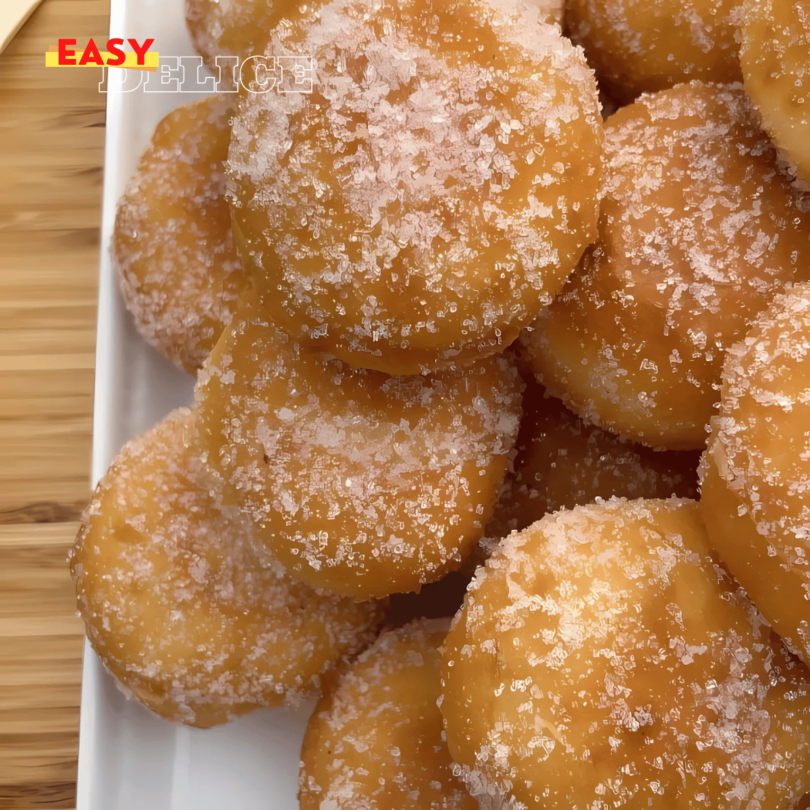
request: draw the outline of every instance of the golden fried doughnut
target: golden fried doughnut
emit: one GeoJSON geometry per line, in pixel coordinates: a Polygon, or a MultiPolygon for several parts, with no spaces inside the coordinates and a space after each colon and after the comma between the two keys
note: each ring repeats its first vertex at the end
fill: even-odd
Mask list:
{"type": "MultiPolygon", "coordinates": [[[[203,58],[204,63],[217,75],[216,56],[236,56],[242,62],[251,56],[265,54],[273,29],[283,21],[299,20],[304,17],[311,18],[323,4],[323,0],[185,0],[186,23],[195,49],[203,58]]],[[[221,77],[225,87],[232,86],[232,74],[221,77]]]]}
{"type": "Polygon", "coordinates": [[[232,103],[226,96],[211,96],[175,110],[159,123],[118,206],[112,248],[125,303],[133,315],[137,329],[154,348],[193,375],[214,346],[225,325],[230,322],[238,296],[246,283],[233,241],[230,214],[224,197],[225,177],[223,162],[227,157],[232,103]]]}
{"type": "Polygon", "coordinates": [[[487,534],[496,540],[527,527],[548,513],[613,497],[640,498],[697,497],[697,469],[700,457],[697,451],[655,451],[585,423],[556,398],[549,396],[541,386],[527,377],[523,400],[524,413],[515,449],[516,454],[505,479],[493,517],[487,528],[487,534]]]}
{"type": "Polygon", "coordinates": [[[763,116],[765,127],[778,145],[795,165],[794,169],[806,183],[810,183],[810,5],[794,0],[745,0],[741,29],[741,46],[740,53],[745,89],[763,116]]]}
{"type": "Polygon", "coordinates": [[[643,98],[616,113],[606,124],[607,178],[599,224],[599,238],[559,296],[526,333],[530,359],[542,383],[588,421],[650,446],[677,449],[702,448],[706,439],[705,427],[714,411],[724,353],[772,297],[799,274],[810,275],[810,195],[801,195],[778,170],[775,148],[757,125],[757,116],[741,87],[692,83],[643,98]]]}
{"type": "Polygon", "coordinates": [[[567,0],[566,27],[574,42],[583,46],[589,63],[595,68],[599,80],[617,100],[627,103],[643,92],[656,92],[693,79],[719,83],[739,81],[741,77],[737,39],[737,26],[742,14],[742,0],[567,0]]]}
{"type": "Polygon", "coordinates": [[[242,307],[213,352],[196,385],[200,429],[210,462],[229,484],[233,500],[243,505],[256,525],[257,535],[293,574],[310,585],[361,600],[414,590],[458,567],[480,537],[493,508],[519,424],[521,383],[516,371],[506,358],[492,357],[460,369],[451,368],[431,376],[389,377],[379,372],[359,370],[307,350],[272,324],[254,299],[246,296],[242,307]]]}
{"type": "Polygon", "coordinates": [[[557,513],[508,538],[478,573],[444,646],[442,710],[450,753],[472,792],[484,798],[481,807],[498,807],[499,794],[511,797],[510,808],[725,810],[792,808],[810,787],[810,672],[790,655],[710,551],[697,503],[677,499],[613,501],[557,513]]]}
{"type": "Polygon", "coordinates": [[[384,604],[360,604],[328,594],[320,594],[289,578],[279,564],[255,554],[250,528],[237,511],[222,505],[219,483],[204,467],[194,443],[194,412],[181,408],[135,441],[126,445],[98,486],[83,521],[70,561],[80,608],[91,643],[107,669],[148,708],[167,719],[201,727],[217,725],[262,706],[275,706],[317,690],[321,674],[370,643],[383,616],[384,604]]]}
{"type": "MultiPolygon", "coordinates": [[[[203,58],[206,65],[216,73],[216,56],[238,56],[241,62],[251,56],[264,54],[268,47],[274,29],[283,21],[298,22],[304,18],[308,23],[314,20],[325,0],[232,0],[185,0],[186,21],[195,49],[203,58]]],[[[564,0],[531,0],[540,10],[541,19],[548,23],[562,24],[564,0]]],[[[231,78],[223,76],[226,83],[231,78]]]]}
{"type": "Polygon", "coordinates": [[[373,0],[335,0],[321,10],[321,22],[303,30],[293,25],[278,29],[271,50],[311,55],[319,67],[313,94],[247,93],[234,124],[229,159],[234,220],[241,253],[270,314],[282,328],[353,365],[396,374],[409,374],[473,361],[506,348],[558,290],[595,234],[601,173],[601,129],[595,81],[580,52],[552,26],[542,24],[542,5],[513,2],[508,13],[494,0],[404,0],[380,5],[373,0]]]}
{"type": "Polygon", "coordinates": [[[452,773],[450,757],[442,734],[442,719],[437,703],[440,694],[439,649],[449,626],[449,620],[431,620],[411,623],[404,628],[385,632],[326,690],[309,723],[304,741],[299,782],[299,803],[302,810],[478,810],[478,805],[452,773]]]}
{"type": "Polygon", "coordinates": [[[757,606],[785,640],[806,661],[810,661],[810,573],[808,555],[810,548],[810,284],[804,283],[778,298],[756,321],[750,333],[727,352],[719,416],[712,419],[712,434],[703,460],[702,507],[710,541],[732,573],[750,593],[757,606]]]}

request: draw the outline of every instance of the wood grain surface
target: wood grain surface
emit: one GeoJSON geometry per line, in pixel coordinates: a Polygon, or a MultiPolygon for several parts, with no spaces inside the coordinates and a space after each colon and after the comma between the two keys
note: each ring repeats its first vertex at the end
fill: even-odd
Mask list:
{"type": "Polygon", "coordinates": [[[109,0],[45,0],[0,58],[0,808],[74,808],[82,641],[82,624],[75,618],[73,592],[65,561],[89,487],[96,299],[104,127],[104,96],[97,91],[98,74],[94,69],[44,68],[44,53],[62,37],[107,39],[109,0]]]}

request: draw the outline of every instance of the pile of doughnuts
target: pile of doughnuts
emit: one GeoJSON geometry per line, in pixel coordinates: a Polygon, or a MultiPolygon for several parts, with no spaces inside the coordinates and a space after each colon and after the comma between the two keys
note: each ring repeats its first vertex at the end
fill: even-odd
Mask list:
{"type": "Polygon", "coordinates": [[[221,94],[178,108],[159,124],[119,204],[112,249],[124,299],[139,332],[159,353],[196,378],[194,406],[174,412],[124,448],[94,492],[70,559],[81,611],[92,646],[122,688],[165,719],[207,728],[256,709],[318,698],[302,749],[298,796],[303,810],[641,809],[788,810],[810,795],[810,99],[810,6],[790,0],[567,0],[316,0],[186,0],[187,20],[195,47],[215,72],[218,56],[312,59],[312,92],[267,91],[254,70],[246,83],[223,79],[221,94]]]}

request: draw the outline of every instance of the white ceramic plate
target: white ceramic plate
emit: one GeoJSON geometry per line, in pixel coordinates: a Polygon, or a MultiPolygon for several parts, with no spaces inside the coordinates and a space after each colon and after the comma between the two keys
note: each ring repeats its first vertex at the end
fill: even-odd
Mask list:
{"type": "MultiPolygon", "coordinates": [[[[310,708],[259,711],[225,726],[205,731],[170,725],[123,695],[87,644],[83,676],[77,810],[295,810],[299,750],[310,708]]],[[[122,91],[123,70],[111,70],[108,83],[107,124],[96,364],[92,477],[95,486],[122,445],[178,406],[191,403],[193,381],[152,350],[136,335],[120,298],[109,251],[117,201],[158,121],[173,108],[200,96],[171,92],[122,91]]],[[[194,54],[183,20],[183,0],[112,0],[111,37],[155,38],[153,49],[164,55],[184,56],[194,54]]]]}

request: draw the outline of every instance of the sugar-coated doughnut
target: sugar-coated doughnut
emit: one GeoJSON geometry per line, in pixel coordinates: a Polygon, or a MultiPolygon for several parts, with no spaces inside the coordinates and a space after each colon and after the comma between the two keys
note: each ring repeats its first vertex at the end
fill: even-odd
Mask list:
{"type": "Polygon", "coordinates": [[[523,530],[549,513],[613,497],[640,498],[697,497],[697,470],[700,458],[698,451],[656,451],[587,424],[527,376],[523,400],[523,416],[512,460],[493,516],[487,528],[488,537],[497,541],[513,531],[523,530]]]}
{"type": "MultiPolygon", "coordinates": [[[[185,0],[185,17],[195,50],[202,56],[204,62],[214,74],[218,75],[216,57],[239,57],[240,63],[252,56],[264,55],[273,29],[285,20],[296,20],[313,15],[322,4],[324,0],[185,0]]],[[[223,70],[221,78],[225,88],[233,85],[233,73],[223,70]]]]}
{"type": "Polygon", "coordinates": [[[676,449],[703,448],[706,438],[706,426],[716,406],[724,352],[743,335],[752,319],[785,284],[810,274],[810,196],[795,189],[789,176],[780,173],[775,149],[758,124],[758,116],[740,86],[707,85],[695,82],[645,97],[615,113],[606,124],[607,177],[599,224],[599,237],[559,296],[524,335],[532,365],[543,384],[587,420],[649,446],[676,449]]]}
{"type": "Polygon", "coordinates": [[[702,506],[710,540],[727,566],[748,591],[757,606],[785,640],[806,661],[810,661],[810,572],[808,554],[810,547],[810,284],[796,285],[790,293],[779,297],[756,321],[750,333],[727,352],[719,414],[712,421],[712,432],[702,466],[702,506]]]}
{"type": "Polygon", "coordinates": [[[250,528],[237,511],[222,504],[219,482],[206,470],[194,442],[194,411],[179,409],[141,437],[126,445],[96,489],[71,555],[71,567],[89,639],[107,669],[142,703],[164,718],[200,727],[211,727],[262,706],[274,706],[316,692],[322,674],[370,643],[384,616],[384,604],[362,604],[316,592],[288,577],[280,565],[255,552],[250,528]]]}
{"type": "MultiPolygon", "coordinates": [[[[216,74],[216,56],[237,56],[242,62],[251,56],[264,54],[268,47],[274,29],[284,21],[298,23],[302,20],[312,21],[325,0],[185,0],[186,22],[195,48],[209,68],[216,74]]],[[[525,0],[540,9],[541,19],[549,23],[562,24],[564,0],[525,0]]],[[[222,76],[227,86],[233,77],[222,76]]]]}
{"type": "Polygon", "coordinates": [[[589,63],[595,68],[598,78],[616,99],[627,103],[643,92],[661,91],[683,82],[698,80],[721,83],[739,81],[741,77],[736,30],[742,16],[742,0],[567,0],[566,26],[574,42],[583,46],[589,63]]]}
{"type": "Polygon", "coordinates": [[[763,116],[765,127],[792,163],[792,168],[805,183],[810,183],[810,5],[794,0],[744,0],[744,12],[740,29],[741,41],[741,59],[745,89],[763,116]]]}
{"type": "Polygon", "coordinates": [[[290,571],[306,583],[361,600],[414,590],[458,567],[481,536],[494,505],[519,425],[521,383],[515,367],[505,358],[494,356],[462,368],[450,368],[430,376],[390,377],[379,372],[356,369],[308,350],[272,324],[256,301],[249,296],[226,331],[197,380],[201,435],[211,463],[229,484],[233,499],[245,506],[260,538],[290,571]]]}
{"type": "Polygon", "coordinates": [[[174,110],[159,123],[118,206],[111,248],[125,302],[140,333],[148,342],[177,365],[194,375],[216,342],[225,325],[230,322],[239,295],[246,283],[233,240],[229,209],[225,197],[225,174],[223,162],[227,157],[233,101],[223,95],[206,98],[174,110]]]}
{"type": "Polygon", "coordinates": [[[403,628],[385,632],[337,680],[330,683],[309,722],[303,746],[299,786],[300,810],[477,810],[478,805],[451,771],[452,764],[442,733],[442,719],[437,703],[440,694],[439,649],[449,626],[449,619],[414,622],[403,628]]]}
{"type": "Polygon", "coordinates": [[[265,307],[282,328],[353,365],[394,374],[410,374],[468,362],[504,350],[558,290],[595,234],[602,169],[601,127],[595,81],[581,53],[553,26],[543,24],[543,4],[513,0],[406,0],[382,4],[372,0],[334,0],[320,10],[319,21],[304,29],[293,25],[277,28],[271,47],[274,53],[310,55],[318,66],[312,93],[246,93],[233,127],[229,164],[236,235],[265,307]]]}
{"type": "Polygon", "coordinates": [[[647,810],[653,808],[732,810],[794,807],[810,786],[810,672],[788,652],[710,551],[697,503],[678,499],[614,501],[555,513],[508,539],[478,572],[444,646],[442,710],[450,755],[483,807],[647,810]]]}

